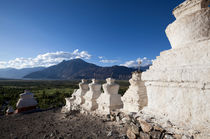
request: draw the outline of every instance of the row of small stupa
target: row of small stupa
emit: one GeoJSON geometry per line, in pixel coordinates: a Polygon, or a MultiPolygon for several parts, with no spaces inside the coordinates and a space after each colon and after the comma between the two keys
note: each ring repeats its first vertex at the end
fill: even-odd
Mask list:
{"type": "Polygon", "coordinates": [[[123,109],[124,112],[137,112],[143,108],[147,103],[146,89],[144,85],[144,82],[141,81],[141,73],[139,72],[133,72],[132,77],[129,81],[131,85],[122,98],[121,99],[121,95],[118,94],[119,86],[119,85],[115,83],[115,80],[111,78],[106,78],[106,83],[102,85],[97,83],[97,80],[93,79],[92,78],[92,83],[88,84],[85,79],[84,81],[83,79],[81,83],[79,83],[79,89],[77,90],[73,93],[71,98],[66,98],[66,105],[63,107],[62,112],[69,112],[80,107],[88,111],[95,111],[101,114],[108,114],[112,111],[118,109],[123,109]],[[103,92],[101,91],[101,87],[103,88],[103,92]]]}

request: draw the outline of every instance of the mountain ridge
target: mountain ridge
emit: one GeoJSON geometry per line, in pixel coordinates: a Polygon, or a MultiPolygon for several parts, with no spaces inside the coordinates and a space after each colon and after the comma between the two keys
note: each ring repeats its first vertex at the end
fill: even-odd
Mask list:
{"type": "Polygon", "coordinates": [[[45,69],[45,67],[35,67],[33,68],[25,68],[21,69],[9,68],[0,69],[0,78],[3,79],[21,79],[26,75],[33,72],[38,71],[45,69]]]}
{"type": "Polygon", "coordinates": [[[126,80],[130,78],[131,77],[131,73],[137,69],[121,66],[117,66],[117,65],[110,67],[103,67],[90,63],[87,62],[81,59],[74,59],[72,60],[64,61],[56,65],[52,66],[40,71],[33,72],[25,76],[24,77],[24,78],[35,79],[72,79],[70,80],[79,79],[89,79],[93,78],[100,79],[104,79],[110,77],[121,80],[126,80]]]}

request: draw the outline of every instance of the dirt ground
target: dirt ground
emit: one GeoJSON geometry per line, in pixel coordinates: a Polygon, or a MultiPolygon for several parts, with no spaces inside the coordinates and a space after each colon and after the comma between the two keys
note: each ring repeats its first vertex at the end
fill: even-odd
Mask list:
{"type": "Polygon", "coordinates": [[[24,114],[19,114],[7,116],[0,116],[0,139],[43,139],[47,138],[60,139],[104,139],[108,138],[110,139],[125,138],[126,131],[126,127],[115,122],[111,122],[94,116],[81,114],[75,112],[69,115],[63,114],[60,111],[60,109],[51,109],[53,110],[42,111],[24,114]]]}

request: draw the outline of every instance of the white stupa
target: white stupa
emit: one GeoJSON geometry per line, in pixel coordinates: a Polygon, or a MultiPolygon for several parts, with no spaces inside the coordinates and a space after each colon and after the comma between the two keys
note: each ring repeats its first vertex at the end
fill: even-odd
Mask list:
{"type": "Polygon", "coordinates": [[[70,98],[65,98],[66,104],[66,105],[62,107],[61,111],[62,113],[66,113],[70,112],[73,108],[71,107],[73,107],[73,103],[75,99],[74,97],[68,97],[70,98]]]}
{"type": "Polygon", "coordinates": [[[82,106],[85,110],[92,111],[96,110],[98,107],[98,105],[96,101],[101,94],[101,85],[97,83],[98,82],[94,79],[92,79],[92,83],[89,84],[88,87],[89,85],[89,90],[84,96],[85,102],[82,106]]]}
{"type": "Polygon", "coordinates": [[[25,90],[25,92],[21,94],[20,93],[20,98],[17,103],[16,105],[17,109],[17,113],[20,112],[26,111],[34,109],[36,109],[37,104],[38,104],[36,100],[34,99],[33,94],[34,93],[32,93],[27,90],[25,90]]]}
{"type": "Polygon", "coordinates": [[[87,80],[82,79],[80,83],[79,84],[79,89],[73,91],[75,92],[72,95],[72,97],[66,98],[65,97],[66,103],[66,105],[62,108],[61,112],[63,113],[67,113],[71,111],[71,110],[75,110],[86,101],[85,100],[83,97],[86,93],[88,90],[88,85],[86,81],[87,80]]]}
{"type": "Polygon", "coordinates": [[[154,60],[152,65],[149,70],[148,70],[142,74],[142,80],[144,80],[147,89],[148,101],[148,106],[143,109],[145,113],[169,120],[175,125],[182,128],[187,132],[194,135],[195,138],[200,138],[205,139],[210,138],[210,101],[210,41],[210,0],[187,0],[173,10],[173,14],[177,19],[167,27],[166,32],[168,38],[171,44],[171,49],[161,52],[159,56],[154,60]]]}
{"type": "Polygon", "coordinates": [[[76,91],[74,94],[71,95],[75,98],[74,103],[74,104],[78,105],[82,105],[85,101],[86,100],[82,97],[85,95],[89,88],[87,83],[86,80],[82,79],[80,83],[79,84],[79,89],[77,90],[76,91]]]}
{"type": "Polygon", "coordinates": [[[125,93],[121,99],[122,99],[123,103],[123,111],[127,113],[134,112],[138,112],[144,107],[147,105],[147,99],[146,88],[143,81],[141,79],[141,72],[137,72],[137,71],[132,73],[132,78],[129,80],[130,84],[129,88],[125,93]]]}
{"type": "Polygon", "coordinates": [[[123,107],[123,104],[121,100],[121,95],[118,94],[119,86],[119,85],[115,83],[115,80],[111,78],[108,78],[106,79],[107,83],[103,84],[103,86],[104,94],[103,92],[97,100],[98,105],[98,109],[97,111],[102,114],[108,114],[113,110],[119,109],[123,107]]]}

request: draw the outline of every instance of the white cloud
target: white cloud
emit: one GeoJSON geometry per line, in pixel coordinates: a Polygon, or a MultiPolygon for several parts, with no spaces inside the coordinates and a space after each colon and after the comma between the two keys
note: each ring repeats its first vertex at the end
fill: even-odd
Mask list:
{"type": "Polygon", "coordinates": [[[115,63],[119,61],[117,60],[111,60],[103,59],[105,60],[100,60],[101,63],[115,63]]]}
{"type": "Polygon", "coordinates": [[[98,56],[99,59],[103,59],[103,56],[98,56]]]}
{"type": "Polygon", "coordinates": [[[141,66],[144,66],[151,65],[153,60],[150,60],[145,57],[143,58],[138,58],[135,60],[127,61],[123,64],[119,64],[122,66],[131,67],[138,67],[138,62],[141,61],[141,66]]]}
{"type": "Polygon", "coordinates": [[[34,58],[22,58],[24,57],[13,59],[15,60],[5,61],[0,61],[0,68],[10,68],[8,67],[20,69],[22,68],[39,67],[47,67],[58,64],[64,60],[68,60],[77,58],[90,59],[91,57],[91,56],[88,52],[84,51],[79,52],[78,48],[71,53],[69,52],[57,51],[57,52],[41,54],[34,58]]]}

